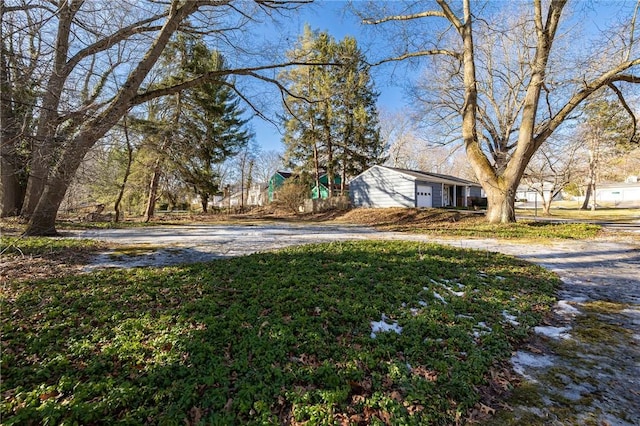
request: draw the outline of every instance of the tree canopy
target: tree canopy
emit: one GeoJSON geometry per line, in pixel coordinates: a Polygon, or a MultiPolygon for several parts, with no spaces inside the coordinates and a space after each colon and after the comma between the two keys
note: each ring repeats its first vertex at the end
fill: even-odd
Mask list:
{"type": "MultiPolygon", "coordinates": [[[[307,1],[277,2],[262,0],[239,2],[206,0],[158,2],[154,1],[134,2],[119,0],[99,3],[80,0],[63,1],[58,4],[43,0],[26,3],[19,1],[3,2],[1,10],[2,46],[0,58],[3,111],[11,119],[3,121],[3,166],[6,152],[12,154],[10,163],[15,171],[27,169],[20,158],[27,157],[28,173],[21,213],[30,222],[26,233],[32,235],[56,234],[55,221],[59,207],[74,176],[86,153],[132,109],[150,100],[178,93],[224,75],[246,76],[277,84],[267,71],[291,65],[249,56],[252,39],[239,37],[250,24],[296,8],[307,1]],[[221,70],[211,70],[195,75],[190,79],[155,88],[153,82],[159,58],[176,33],[199,33],[218,46],[223,54],[234,57],[234,65],[221,70]],[[33,87],[33,99],[19,99],[18,89],[33,87]],[[25,115],[15,105],[26,102],[29,110],[25,115]],[[17,156],[23,146],[29,147],[24,157],[17,156]]],[[[6,204],[5,195],[18,193],[20,180],[10,181],[16,174],[3,167],[3,214],[7,204],[14,213],[18,203],[6,204]]]]}
{"type": "Polygon", "coordinates": [[[298,66],[282,73],[283,82],[292,94],[285,98],[285,130],[284,141],[286,148],[285,156],[290,163],[315,175],[317,181],[320,174],[326,172],[330,182],[335,182],[334,177],[340,174],[342,183],[349,177],[353,177],[373,165],[384,161],[384,144],[380,137],[376,104],[377,96],[364,56],[357,46],[355,39],[348,37],[338,42],[326,32],[314,31],[306,26],[295,47],[287,53],[293,61],[318,62],[329,64],[320,66],[298,66]]]}

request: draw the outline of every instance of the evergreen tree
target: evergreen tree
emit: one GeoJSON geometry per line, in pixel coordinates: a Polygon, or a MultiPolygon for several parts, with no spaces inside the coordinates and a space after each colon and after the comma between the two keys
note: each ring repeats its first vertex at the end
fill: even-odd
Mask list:
{"type": "MultiPolygon", "coordinates": [[[[240,100],[233,91],[233,81],[229,81],[227,75],[218,80],[206,82],[202,84],[161,100],[157,112],[147,124],[150,140],[156,140],[156,159],[153,165],[146,216],[148,220],[153,214],[153,207],[157,198],[158,184],[165,168],[169,167],[173,174],[189,186],[200,199],[203,210],[206,213],[209,199],[220,190],[220,177],[215,173],[216,165],[237,154],[246,144],[250,138],[249,132],[244,128],[247,120],[241,118],[243,111],[239,105],[240,100]]],[[[161,62],[167,66],[169,76],[161,80],[158,86],[178,83],[210,71],[219,71],[225,69],[223,56],[218,52],[209,50],[200,38],[181,35],[169,44],[161,62]]]]}
{"type": "Polygon", "coordinates": [[[347,178],[354,176],[372,165],[383,162],[384,147],[379,135],[376,104],[377,95],[365,64],[364,56],[358,48],[355,39],[348,37],[338,44],[327,32],[314,32],[307,26],[294,49],[289,52],[289,59],[319,64],[299,66],[283,74],[291,95],[285,99],[285,132],[284,141],[286,148],[285,157],[289,163],[302,170],[313,171],[318,186],[320,172],[327,172],[328,181],[332,183],[336,174],[341,173],[343,185],[347,178]]]}
{"type": "Polygon", "coordinates": [[[376,105],[378,94],[375,90],[366,63],[364,56],[358,48],[354,38],[347,37],[337,46],[337,58],[343,66],[335,69],[336,90],[341,94],[333,98],[335,104],[338,134],[340,138],[339,149],[343,187],[347,178],[355,176],[374,165],[384,163],[386,147],[380,136],[378,117],[376,105]]]}
{"type": "MultiPolygon", "coordinates": [[[[226,76],[219,80],[207,82],[197,87],[184,92],[181,100],[180,135],[170,148],[171,159],[185,183],[189,184],[200,198],[203,210],[206,213],[208,200],[220,190],[220,178],[216,175],[214,166],[237,154],[248,142],[251,136],[245,126],[248,120],[242,118],[243,110],[239,107],[240,100],[233,90],[233,82],[226,76]]],[[[224,59],[221,53],[209,50],[201,40],[189,40],[180,41],[188,59],[185,68],[187,75],[194,76],[209,71],[225,70],[224,59]]]]}
{"type": "MultiPolygon", "coordinates": [[[[283,141],[286,147],[284,157],[286,163],[299,169],[313,172],[316,185],[319,186],[320,166],[320,116],[322,109],[320,102],[319,74],[325,70],[318,66],[297,66],[283,73],[282,77],[288,86],[291,93],[285,100],[285,132],[283,141]]],[[[294,49],[288,52],[287,56],[293,61],[308,62],[320,62],[328,59],[321,57],[320,53],[316,48],[316,41],[318,34],[313,32],[309,26],[305,26],[303,33],[294,49]]]]}

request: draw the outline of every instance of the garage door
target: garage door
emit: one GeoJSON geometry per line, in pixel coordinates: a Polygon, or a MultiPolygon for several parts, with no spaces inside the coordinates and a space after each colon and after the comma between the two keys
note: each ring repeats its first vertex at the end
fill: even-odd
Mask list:
{"type": "Polygon", "coordinates": [[[432,187],[424,185],[417,185],[416,207],[425,207],[432,208],[432,187]]]}

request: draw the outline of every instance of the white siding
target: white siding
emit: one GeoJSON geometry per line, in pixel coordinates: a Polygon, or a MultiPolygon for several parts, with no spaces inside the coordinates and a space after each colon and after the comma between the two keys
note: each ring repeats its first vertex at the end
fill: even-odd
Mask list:
{"type": "Polygon", "coordinates": [[[350,195],[353,207],[373,207],[377,208],[398,207],[415,207],[415,179],[401,173],[381,167],[375,166],[353,179],[350,183],[350,195]]]}
{"type": "Polygon", "coordinates": [[[640,186],[635,187],[633,186],[621,186],[619,187],[611,187],[598,189],[596,186],[597,195],[596,193],[596,202],[612,202],[616,203],[627,202],[636,202],[640,203],[640,186]]]}

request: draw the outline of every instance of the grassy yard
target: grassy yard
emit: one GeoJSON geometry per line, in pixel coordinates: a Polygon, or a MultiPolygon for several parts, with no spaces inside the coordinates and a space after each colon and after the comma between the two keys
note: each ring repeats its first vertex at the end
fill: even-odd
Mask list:
{"type": "Polygon", "coordinates": [[[399,242],[356,242],[307,246],[190,266],[105,271],[46,280],[14,280],[2,285],[2,424],[303,424],[384,424],[449,424],[461,421],[478,402],[480,389],[490,381],[492,368],[510,357],[511,351],[548,312],[558,280],[543,269],[506,256],[419,243],[399,242]]]}
{"type": "MultiPolygon", "coordinates": [[[[600,208],[594,211],[588,210],[581,210],[578,208],[551,208],[551,218],[578,220],[586,220],[612,222],[631,222],[640,220],[640,209],[603,208],[600,208]]],[[[533,217],[536,212],[532,209],[517,209],[517,215],[524,217],[533,217]]],[[[536,213],[541,217],[541,209],[536,213]]]]}

